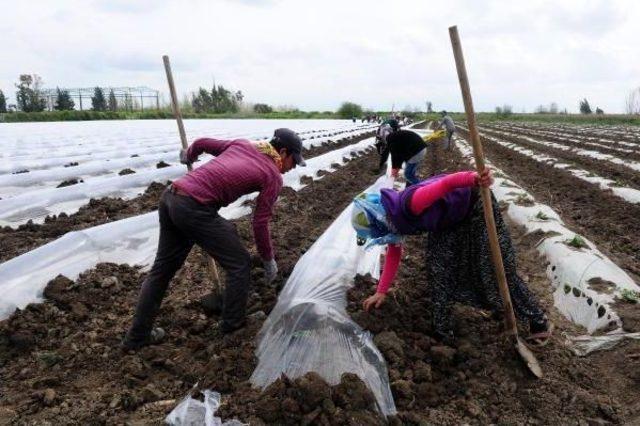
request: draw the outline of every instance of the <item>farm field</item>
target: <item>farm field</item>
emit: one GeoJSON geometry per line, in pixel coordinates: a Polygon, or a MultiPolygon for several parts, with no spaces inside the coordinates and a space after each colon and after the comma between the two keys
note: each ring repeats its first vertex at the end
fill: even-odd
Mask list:
{"type": "MultiPolygon", "coordinates": [[[[315,244],[356,195],[380,179],[374,170],[379,158],[373,147],[375,125],[342,120],[246,121],[187,121],[187,134],[266,140],[276,127],[291,127],[302,135],[308,166],[286,174],[271,226],[281,273],[272,286],[265,285],[262,267],[253,268],[248,326],[226,337],[218,330],[217,317],[204,315],[197,301],[210,290],[210,280],[196,250],[173,280],[158,317],[158,324],[169,333],[166,341],[134,353],[122,353],[118,345],[131,319],[139,287],[157,245],[157,201],[168,182],[186,172],[178,161],[175,122],[27,124],[0,126],[0,139],[9,141],[0,163],[0,294],[4,294],[0,309],[0,419],[13,424],[159,424],[196,384],[222,394],[222,404],[216,415],[253,424],[630,424],[640,420],[640,312],[633,300],[640,278],[640,132],[625,127],[502,123],[480,125],[485,155],[497,173],[493,190],[508,221],[521,272],[557,327],[551,342],[537,353],[546,376],[534,380],[500,336],[502,322],[479,310],[456,307],[455,342],[438,342],[429,322],[430,293],[425,276],[424,237],[410,237],[390,301],[375,313],[363,313],[361,302],[376,286],[371,275],[356,275],[343,290],[341,309],[364,331],[357,338],[372,340],[387,366],[376,372],[394,399],[389,417],[382,416],[379,392],[368,389],[366,378],[348,374],[330,385],[315,373],[277,380],[263,392],[252,387],[251,376],[259,362],[256,352],[261,330],[300,258],[315,244]],[[606,349],[598,343],[616,344],[606,349]]],[[[445,151],[438,142],[431,145],[419,173],[423,176],[473,168],[464,124],[459,123],[455,150],[445,151]]],[[[255,254],[248,207],[253,203],[250,196],[221,213],[234,222],[245,245],[255,254]]],[[[414,128],[420,135],[429,134],[427,122],[414,128]]]]}

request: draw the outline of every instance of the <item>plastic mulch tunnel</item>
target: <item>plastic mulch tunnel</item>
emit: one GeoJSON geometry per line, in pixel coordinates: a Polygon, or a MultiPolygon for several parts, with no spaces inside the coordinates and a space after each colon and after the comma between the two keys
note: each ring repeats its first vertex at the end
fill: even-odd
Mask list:
{"type": "MultiPolygon", "coordinates": [[[[342,374],[348,372],[357,374],[368,386],[374,394],[379,410],[386,415],[395,414],[395,407],[389,386],[388,372],[384,358],[373,343],[371,335],[352,320],[346,311],[346,291],[352,284],[356,274],[370,274],[375,277],[379,277],[379,260],[382,248],[378,246],[366,252],[357,246],[355,234],[351,226],[351,205],[334,222],[297,263],[279,297],[277,304],[266,321],[258,337],[257,355],[259,363],[251,377],[251,382],[256,386],[264,388],[284,374],[293,379],[311,371],[316,372],[332,385],[339,383],[342,374]]],[[[374,191],[388,185],[387,178],[381,178],[367,191],[374,191]]]]}

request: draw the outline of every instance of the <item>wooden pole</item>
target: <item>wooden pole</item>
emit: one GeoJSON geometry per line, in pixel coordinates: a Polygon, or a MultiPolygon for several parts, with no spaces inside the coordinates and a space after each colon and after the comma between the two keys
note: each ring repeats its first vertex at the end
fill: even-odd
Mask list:
{"type": "MultiPolygon", "coordinates": [[[[543,372],[535,356],[518,335],[517,325],[504,268],[493,211],[491,193],[488,187],[481,187],[480,189],[492,258],[499,289],[503,302],[505,329],[507,336],[511,338],[518,353],[532,373],[539,378],[543,376],[543,372]]],[[[485,168],[484,155],[478,131],[468,78],[458,31],[456,26],[451,26],[449,30],[454,56],[466,114],[468,127],[477,169],[481,173],[485,168]]]]}
{"type": "MultiPolygon", "coordinates": [[[[163,60],[170,92],[173,112],[176,119],[180,136],[182,146],[185,151],[188,147],[188,144],[178,101],[169,58],[167,55],[163,55],[163,60]]],[[[205,253],[204,254],[208,260],[207,264],[215,280],[215,288],[219,293],[220,289],[220,280],[216,264],[213,259],[205,253]]],[[[187,164],[188,171],[192,170],[191,164],[187,164]]]]}
{"type": "MultiPolygon", "coordinates": [[[[178,101],[169,58],[167,55],[163,55],[163,60],[170,92],[172,108],[177,124],[179,132],[181,142],[183,149],[188,149],[188,144],[181,114],[178,101]]],[[[189,171],[193,170],[191,164],[188,164],[187,167],[189,171]]]]}
{"type": "MultiPolygon", "coordinates": [[[[517,335],[517,325],[509,292],[499,243],[493,211],[490,189],[486,187],[480,188],[492,257],[494,267],[504,307],[504,317],[507,334],[517,335]]],[[[468,78],[457,27],[453,25],[449,30],[459,81],[461,89],[474,156],[478,172],[484,171],[485,166],[483,150],[477,128],[475,115],[468,78]]]]}

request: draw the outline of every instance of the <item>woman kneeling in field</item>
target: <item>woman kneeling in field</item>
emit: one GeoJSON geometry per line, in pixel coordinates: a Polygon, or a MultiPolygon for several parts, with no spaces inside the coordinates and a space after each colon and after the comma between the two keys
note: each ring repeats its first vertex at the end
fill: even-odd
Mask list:
{"type": "MultiPolygon", "coordinates": [[[[426,244],[427,279],[431,292],[433,327],[438,337],[445,340],[453,338],[451,319],[451,306],[457,302],[492,311],[498,313],[502,311],[502,303],[494,272],[479,186],[489,187],[494,181],[488,168],[481,174],[471,171],[434,176],[399,192],[391,189],[383,189],[378,193],[363,193],[354,199],[352,223],[357,233],[359,245],[388,245],[384,268],[375,294],[367,298],[362,304],[366,312],[383,304],[401,261],[403,235],[428,233],[426,244]]],[[[517,275],[516,258],[507,227],[503,221],[496,199],[492,196],[493,210],[508,284],[516,316],[522,321],[528,322],[530,329],[529,342],[533,345],[541,346],[547,343],[551,333],[551,326],[545,314],[523,280],[517,275]]]]}

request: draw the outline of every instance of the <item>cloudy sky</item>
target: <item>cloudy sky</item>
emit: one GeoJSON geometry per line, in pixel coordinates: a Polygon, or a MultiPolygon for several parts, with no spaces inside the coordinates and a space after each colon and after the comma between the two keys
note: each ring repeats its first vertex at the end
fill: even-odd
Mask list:
{"type": "Polygon", "coordinates": [[[631,89],[640,86],[640,53],[638,49],[638,25],[640,21],[640,1],[452,1],[398,0],[391,2],[368,0],[34,0],[26,1],[0,0],[2,44],[0,50],[0,87],[14,103],[14,84],[21,73],[39,73],[47,87],[148,86],[167,93],[161,55],[170,54],[178,90],[183,93],[217,82],[234,89],[242,89],[248,101],[295,106],[307,110],[334,110],[345,99],[376,109],[423,107],[429,99],[437,109],[463,110],[447,28],[457,24],[461,36],[476,109],[485,111],[506,103],[512,105],[515,111],[533,111],[537,105],[554,102],[574,113],[582,96],[608,112],[623,112],[625,97],[631,89]]]}

